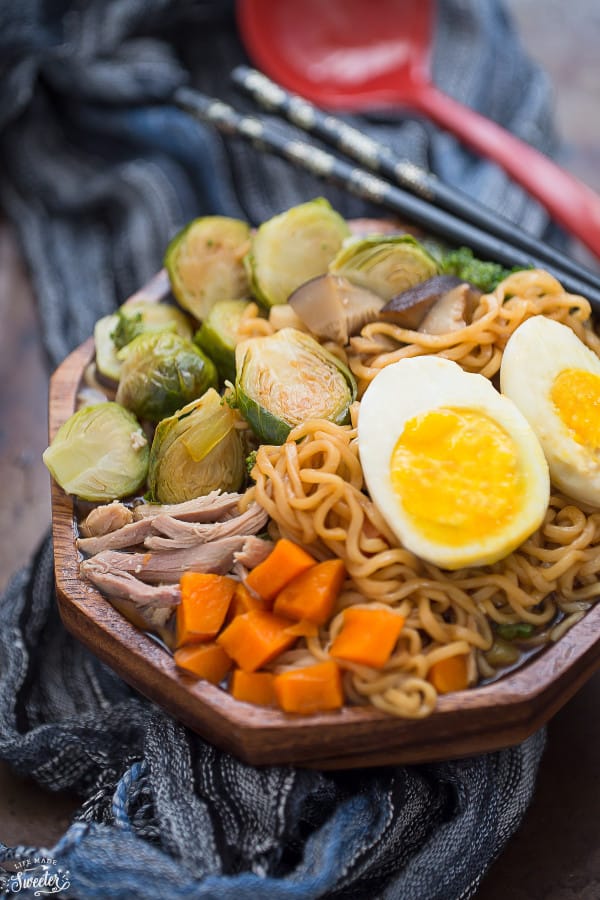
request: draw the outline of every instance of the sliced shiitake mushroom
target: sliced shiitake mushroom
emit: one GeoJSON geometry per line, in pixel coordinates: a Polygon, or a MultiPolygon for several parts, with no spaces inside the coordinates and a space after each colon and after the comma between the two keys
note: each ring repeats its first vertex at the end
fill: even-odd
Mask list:
{"type": "Polygon", "coordinates": [[[471,321],[472,315],[478,299],[481,295],[481,291],[468,283],[462,282],[443,295],[432,307],[418,327],[419,331],[429,334],[444,334],[462,329],[471,321]]]}
{"type": "Polygon", "coordinates": [[[306,282],[294,291],[287,302],[312,333],[319,338],[332,340],[342,344],[347,343],[349,336],[357,332],[367,323],[377,318],[384,304],[384,300],[373,292],[353,284],[344,277],[329,274],[316,277],[306,282]]]}
{"type": "MultiPolygon", "coordinates": [[[[457,305],[462,304],[460,297],[464,294],[465,311],[467,318],[475,300],[481,294],[477,289],[455,276],[449,275],[439,275],[426,280],[398,294],[382,307],[379,314],[379,318],[396,324],[403,328],[414,330],[421,329],[422,324],[435,307],[448,295],[452,292],[459,289],[457,305]],[[461,290],[463,285],[467,285],[465,291],[461,290]]],[[[448,309],[442,318],[447,319],[450,315],[448,309]]],[[[435,318],[432,317],[432,326],[436,328],[435,318]]],[[[454,299],[448,303],[450,307],[454,307],[454,299]]],[[[441,333],[429,329],[429,333],[441,333]]],[[[455,330],[455,326],[446,330],[455,330]]]]}

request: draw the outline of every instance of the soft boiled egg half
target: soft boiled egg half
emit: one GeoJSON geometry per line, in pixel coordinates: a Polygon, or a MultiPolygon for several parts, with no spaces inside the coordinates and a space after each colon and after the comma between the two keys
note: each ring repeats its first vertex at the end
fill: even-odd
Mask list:
{"type": "Polygon", "coordinates": [[[600,506],[600,358],[580,340],[569,327],[543,316],[535,316],[522,323],[511,336],[504,351],[501,367],[501,389],[519,408],[537,435],[549,465],[552,482],[568,496],[585,504],[600,506]]]}
{"type": "Polygon", "coordinates": [[[403,546],[423,559],[447,569],[493,563],[509,554],[540,526],[548,507],[550,486],[548,468],[541,446],[528,422],[511,400],[499,394],[485,377],[464,372],[456,362],[430,356],[402,360],[383,369],[370,384],[361,401],[358,424],[358,445],[365,480],[372,499],[403,546]]]}

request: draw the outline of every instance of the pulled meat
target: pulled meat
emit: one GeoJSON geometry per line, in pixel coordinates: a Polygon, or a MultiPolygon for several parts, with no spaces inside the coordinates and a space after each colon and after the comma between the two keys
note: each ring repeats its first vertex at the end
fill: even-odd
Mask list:
{"type": "Polygon", "coordinates": [[[151,585],[144,583],[128,572],[111,570],[101,558],[97,556],[81,563],[80,570],[82,574],[108,597],[129,600],[140,607],[151,608],[166,608],[170,611],[180,603],[180,591],[179,586],[175,584],[151,585]]]}
{"type": "Polygon", "coordinates": [[[166,504],[144,503],[137,506],[133,509],[133,520],[165,514],[184,521],[201,522],[216,522],[236,513],[238,504],[243,495],[236,493],[225,493],[215,490],[204,496],[177,504],[166,504]]]}
{"type": "MultiPolygon", "coordinates": [[[[230,571],[234,562],[234,554],[244,550],[249,535],[235,535],[182,549],[157,551],[144,553],[131,553],[109,550],[104,551],[81,564],[81,571],[85,576],[87,563],[93,561],[101,564],[107,572],[127,572],[150,584],[174,584],[178,582],[182,573],[188,570],[219,574],[225,574],[230,571]]],[[[270,553],[272,543],[253,538],[261,544],[265,544],[270,553]]]]}
{"type": "Polygon", "coordinates": [[[119,502],[96,508],[87,518],[86,536],[78,538],[77,547],[90,557],[80,563],[80,574],[93,584],[119,608],[119,604],[129,604],[126,613],[131,619],[131,609],[138,610],[147,628],[149,622],[157,627],[165,625],[180,600],[179,579],[186,570],[218,574],[245,570],[256,565],[267,557],[273,548],[272,542],[255,537],[265,526],[269,515],[256,503],[252,503],[242,514],[237,510],[241,494],[216,492],[178,505],[141,504],[132,511],[119,502]],[[121,526],[113,527],[120,520],[121,526]]]}
{"type": "Polygon", "coordinates": [[[160,515],[151,520],[154,532],[159,532],[159,535],[152,534],[143,542],[148,549],[175,549],[193,546],[236,534],[254,535],[265,526],[268,520],[268,514],[257,503],[253,503],[240,515],[222,522],[200,524],[181,521],[169,515],[160,515]]]}
{"type": "Polygon", "coordinates": [[[122,528],[133,521],[133,511],[119,501],[114,501],[106,505],[99,506],[92,510],[81,524],[79,528],[80,533],[86,538],[105,535],[122,528]]]}

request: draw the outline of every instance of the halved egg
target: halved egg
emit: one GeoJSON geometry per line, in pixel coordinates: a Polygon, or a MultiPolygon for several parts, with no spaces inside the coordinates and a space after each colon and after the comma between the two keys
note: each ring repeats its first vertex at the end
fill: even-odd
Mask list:
{"type": "Polygon", "coordinates": [[[501,390],[517,405],[537,435],[548,462],[552,482],[567,495],[585,504],[600,506],[600,358],[580,340],[569,327],[543,316],[535,316],[522,323],[508,340],[503,356],[500,375],[501,390]]]}
{"type": "Polygon", "coordinates": [[[523,415],[509,399],[500,395],[485,377],[464,372],[457,363],[431,356],[402,360],[383,369],[370,384],[361,401],[358,424],[358,442],[360,458],[370,496],[403,546],[418,556],[441,567],[454,570],[468,565],[492,563],[506,556],[540,526],[548,507],[550,486],[548,468],[538,440],[523,415]]]}

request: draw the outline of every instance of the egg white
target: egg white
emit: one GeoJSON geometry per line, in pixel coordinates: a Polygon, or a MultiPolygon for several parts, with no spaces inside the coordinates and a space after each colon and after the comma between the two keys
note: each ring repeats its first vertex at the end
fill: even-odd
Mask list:
{"type": "Polygon", "coordinates": [[[370,384],[361,401],[358,423],[358,444],[361,463],[370,496],[403,546],[418,556],[443,568],[456,569],[469,565],[493,563],[507,555],[524,541],[541,523],[548,507],[550,486],[548,468],[538,440],[524,417],[509,399],[501,395],[485,377],[465,372],[457,363],[433,356],[402,360],[383,369],[370,384]],[[458,546],[439,543],[422,533],[405,510],[393,486],[391,468],[392,453],[407,422],[423,413],[449,407],[483,414],[492,420],[510,436],[516,448],[520,471],[524,474],[524,494],[520,511],[498,534],[480,534],[476,539],[458,546]]]}
{"type": "Polygon", "coordinates": [[[517,405],[537,435],[549,464],[551,481],[568,496],[585,504],[600,506],[600,447],[580,443],[562,419],[551,397],[552,386],[560,373],[568,369],[580,370],[600,376],[600,358],[580,340],[569,327],[544,316],[535,316],[522,323],[511,336],[504,351],[500,373],[501,391],[517,405]]]}

